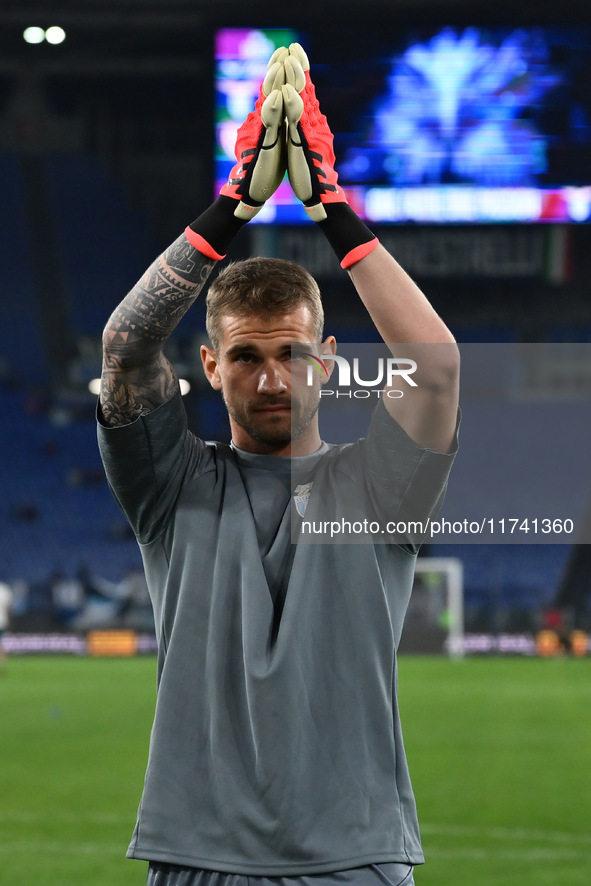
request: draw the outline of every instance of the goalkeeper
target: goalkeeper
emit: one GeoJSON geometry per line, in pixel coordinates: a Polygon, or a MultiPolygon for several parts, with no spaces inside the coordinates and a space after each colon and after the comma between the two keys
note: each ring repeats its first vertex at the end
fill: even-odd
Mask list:
{"type": "Polygon", "coordinates": [[[336,174],[331,131],[319,108],[305,53],[297,43],[274,53],[256,105],[238,132],[235,165],[219,196],[154,263],[116,309],[103,331],[104,357],[99,410],[99,443],[109,483],[140,544],[155,616],[158,645],[158,694],[143,795],[128,856],[149,861],[149,886],[249,886],[272,877],[279,886],[299,883],[411,886],[414,865],[424,862],[398,714],[396,652],[411,588],[420,538],[401,538],[385,544],[293,544],[291,525],[322,504],[338,514],[354,498],[363,516],[387,521],[409,513],[427,520],[439,507],[455,451],[459,366],[454,339],[422,293],[349,206],[336,174]],[[317,284],[303,268],[285,261],[256,257],[224,267],[206,296],[209,345],[202,347],[203,368],[210,383],[225,399],[232,442],[205,442],[188,431],[176,374],[163,352],[164,344],[228,250],[236,233],[257,213],[281,182],[286,169],[294,192],[331,245],[385,342],[404,343],[417,360],[413,397],[379,399],[365,437],[346,447],[322,442],[317,424],[321,382],[303,386],[302,356],[312,347],[321,359],[335,353],[335,338],[323,332],[323,311],[317,284]]]}

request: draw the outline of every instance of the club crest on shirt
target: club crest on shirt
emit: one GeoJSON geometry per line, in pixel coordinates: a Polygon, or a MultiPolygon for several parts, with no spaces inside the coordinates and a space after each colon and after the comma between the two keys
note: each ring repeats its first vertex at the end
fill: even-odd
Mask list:
{"type": "Polygon", "coordinates": [[[304,517],[311,492],[313,484],[313,482],[296,486],[294,493],[294,501],[297,512],[302,517],[304,517]]]}

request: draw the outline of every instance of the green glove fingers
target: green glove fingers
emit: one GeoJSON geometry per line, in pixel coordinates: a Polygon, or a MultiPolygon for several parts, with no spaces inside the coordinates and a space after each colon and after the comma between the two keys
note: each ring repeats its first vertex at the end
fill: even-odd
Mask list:
{"type": "MultiPolygon", "coordinates": [[[[274,88],[266,99],[261,108],[261,117],[264,135],[258,154],[253,164],[253,170],[248,189],[248,204],[263,204],[275,192],[282,180],[286,169],[286,160],[285,141],[283,133],[284,123],[284,110],[282,89],[274,88]]],[[[253,214],[249,207],[245,217],[250,218],[253,214]]],[[[240,217],[239,211],[235,213],[240,217]]]]}

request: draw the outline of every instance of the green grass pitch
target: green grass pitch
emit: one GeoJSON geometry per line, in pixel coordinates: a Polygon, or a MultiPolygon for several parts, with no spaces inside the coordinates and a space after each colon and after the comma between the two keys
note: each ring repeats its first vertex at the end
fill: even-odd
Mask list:
{"type": "MultiPolygon", "coordinates": [[[[406,746],[419,808],[427,864],[415,871],[417,886],[583,886],[591,884],[591,660],[471,659],[459,663],[437,658],[403,657],[400,663],[400,698],[406,746]]],[[[145,883],[146,864],[124,859],[142,785],[155,692],[155,659],[103,660],[51,657],[12,657],[0,679],[0,882],[13,886],[133,886],[145,883]]]]}

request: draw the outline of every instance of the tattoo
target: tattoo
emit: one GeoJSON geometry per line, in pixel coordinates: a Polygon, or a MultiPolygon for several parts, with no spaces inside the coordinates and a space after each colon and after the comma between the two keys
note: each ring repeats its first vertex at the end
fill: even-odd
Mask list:
{"type": "Polygon", "coordinates": [[[133,379],[122,375],[117,364],[113,365],[109,357],[105,355],[101,385],[100,401],[102,422],[108,426],[118,426],[129,423],[141,415],[146,414],[171,398],[177,390],[178,381],[175,371],[162,354],[162,366],[157,363],[149,364],[133,379]]]}
{"type": "Polygon", "coordinates": [[[103,369],[100,399],[103,422],[110,427],[129,423],[142,414],[146,414],[168,400],[176,391],[178,384],[174,370],[162,352],[163,345],[202,290],[216,262],[201,255],[182,234],[151,266],[113,313],[106,326],[103,335],[103,369]]]}

